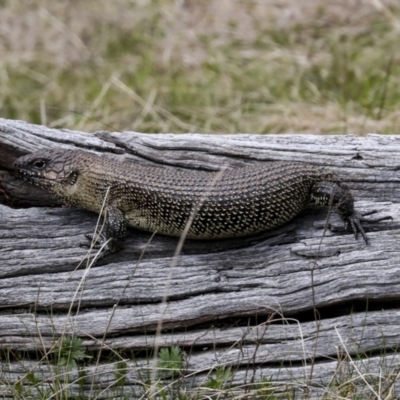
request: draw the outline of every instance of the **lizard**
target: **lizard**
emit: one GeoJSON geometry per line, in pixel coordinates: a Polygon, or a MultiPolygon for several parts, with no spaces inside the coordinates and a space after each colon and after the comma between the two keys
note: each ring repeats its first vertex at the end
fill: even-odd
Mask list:
{"type": "Polygon", "coordinates": [[[351,229],[355,237],[360,233],[367,244],[368,240],[361,223],[365,219],[354,208],[354,199],[349,189],[334,172],[326,168],[308,163],[277,161],[224,169],[216,179],[216,172],[184,169],[174,169],[158,166],[137,164],[77,149],[45,149],[17,158],[14,163],[14,170],[17,177],[52,193],[69,205],[86,209],[103,215],[105,219],[105,232],[102,239],[98,239],[97,246],[108,240],[104,255],[119,251],[123,246],[127,225],[139,229],[171,236],[181,236],[190,218],[190,228],[186,231],[188,239],[219,239],[246,236],[277,227],[291,220],[303,210],[311,206],[332,206],[344,222],[346,229],[351,229]]]}

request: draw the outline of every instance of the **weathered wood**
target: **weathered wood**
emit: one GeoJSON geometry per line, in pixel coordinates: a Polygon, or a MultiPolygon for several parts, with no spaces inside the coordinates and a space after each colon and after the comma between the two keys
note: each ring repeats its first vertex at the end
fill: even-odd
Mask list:
{"type": "MultiPolygon", "coordinates": [[[[215,327],[167,333],[157,337],[150,333],[131,336],[125,335],[96,339],[92,332],[86,330],[82,345],[92,350],[105,349],[131,349],[136,351],[150,349],[155,345],[162,347],[176,345],[184,348],[191,354],[187,367],[192,370],[199,368],[203,370],[210,369],[217,361],[222,365],[247,365],[251,359],[257,364],[276,362],[300,362],[315,359],[331,358],[346,350],[351,354],[381,351],[388,353],[397,348],[400,323],[400,310],[389,310],[358,313],[325,320],[299,323],[296,319],[281,317],[277,315],[260,325],[243,327],[215,327]]],[[[47,351],[53,349],[55,344],[54,335],[57,322],[30,314],[3,317],[5,330],[0,334],[0,342],[3,348],[11,348],[18,350],[33,351],[38,348],[47,351]]]]}
{"type": "MultiPolygon", "coordinates": [[[[296,398],[303,398],[320,399],[331,394],[332,399],[341,398],[337,390],[340,383],[342,391],[356,394],[353,387],[361,387],[359,394],[371,395],[375,393],[396,395],[400,390],[400,381],[397,374],[392,371],[399,371],[400,365],[400,355],[396,354],[373,356],[368,359],[350,359],[345,356],[337,361],[322,363],[316,368],[307,363],[298,366],[288,365],[274,365],[268,366],[248,365],[245,370],[230,369],[234,374],[226,381],[226,386],[233,385],[233,389],[228,392],[231,396],[256,393],[261,383],[269,383],[267,388],[276,391],[289,391],[294,394],[296,398]],[[369,386],[365,384],[365,380],[369,382],[369,386]]],[[[144,377],[148,376],[148,371],[152,371],[152,366],[136,361],[124,360],[123,366],[117,362],[82,368],[79,374],[76,369],[66,372],[63,368],[46,365],[38,368],[36,363],[27,361],[8,364],[0,363],[3,373],[4,380],[8,385],[0,384],[0,392],[6,394],[12,384],[19,381],[30,372],[34,372],[36,378],[43,383],[39,386],[43,392],[45,389],[55,390],[59,388],[54,384],[55,378],[65,382],[71,395],[83,394],[88,398],[115,398],[115,393],[132,393],[147,399],[151,384],[138,386],[137,383],[145,381],[144,377]],[[125,379],[119,386],[115,385],[117,373],[125,379]]],[[[214,392],[205,386],[213,375],[196,369],[196,373],[186,371],[185,375],[178,384],[197,394],[210,394],[214,392]]],[[[159,386],[154,386],[155,392],[159,394],[159,386]]],[[[161,378],[157,373],[156,378],[161,378]]]]}
{"type": "MultiPolygon", "coordinates": [[[[26,226],[29,210],[9,210],[0,205],[2,216],[0,230],[5,248],[10,250],[1,252],[2,263],[0,267],[0,303],[9,306],[34,305],[38,307],[50,306],[54,309],[67,307],[71,304],[89,307],[97,306],[110,307],[118,300],[123,304],[131,304],[130,311],[125,309],[117,310],[116,319],[120,313],[132,313],[130,329],[135,330],[156,325],[160,315],[159,304],[167,290],[170,302],[168,312],[169,325],[177,326],[197,323],[206,320],[239,314],[281,312],[287,315],[333,303],[361,299],[381,299],[396,298],[400,292],[400,278],[396,262],[400,255],[400,249],[396,249],[396,232],[389,230],[369,234],[371,243],[367,246],[362,242],[346,235],[325,237],[321,241],[322,229],[319,236],[309,237],[296,244],[296,237],[290,243],[271,246],[267,240],[255,246],[218,253],[190,255],[181,255],[172,272],[172,282],[168,280],[173,259],[167,256],[177,241],[173,239],[163,241],[164,246],[156,249],[148,248],[148,255],[137,264],[137,260],[146,247],[146,239],[132,244],[133,256],[131,260],[113,263],[113,257],[107,257],[110,263],[87,270],[74,270],[87,251],[78,244],[85,239],[79,231],[86,228],[90,233],[90,224],[80,222],[82,211],[63,210],[53,213],[49,209],[37,210],[40,224],[28,231],[26,226]],[[146,305],[146,321],[137,318],[139,303],[146,305]],[[18,290],[18,296],[9,296],[11,290],[18,290]],[[84,282],[84,291],[79,289],[84,282]],[[192,308],[197,303],[197,310],[192,308]],[[24,222],[20,228],[19,221],[24,222]],[[67,269],[71,272],[60,272],[67,269]],[[312,294],[312,278],[314,285],[312,294]]],[[[108,311],[98,310],[96,319],[107,324],[108,311]]],[[[393,216],[400,212],[398,205],[392,204],[385,210],[393,216]]],[[[117,322],[113,322],[110,328],[112,333],[118,332],[117,322]]],[[[393,228],[397,223],[380,223],[381,227],[389,225],[393,228]]],[[[85,331],[91,327],[81,327],[85,331]]],[[[87,321],[93,328],[92,321],[87,321]]]]}
{"type": "MultiPolygon", "coordinates": [[[[378,351],[390,352],[400,345],[399,325],[400,309],[345,315],[316,322],[289,324],[287,318],[304,311],[348,304],[355,301],[382,302],[400,299],[400,223],[397,217],[400,211],[400,137],[372,135],[366,137],[348,136],[276,135],[261,136],[243,135],[148,135],[131,132],[118,133],[100,132],[93,135],[76,132],[56,130],[21,122],[0,120],[0,204],[0,228],[0,303],[3,309],[0,315],[0,349],[22,350],[51,349],[59,337],[66,334],[81,337],[88,348],[148,349],[157,346],[179,345],[188,352],[187,371],[203,371],[194,382],[200,385],[207,372],[219,365],[239,367],[233,379],[236,384],[243,383],[250,363],[256,370],[255,377],[267,376],[286,382],[292,376],[304,383],[311,370],[288,363],[315,363],[314,378],[328,384],[339,363],[325,361],[337,357],[338,349],[346,350],[351,356],[378,351]],[[124,251],[106,257],[90,268],[84,258],[88,250],[78,245],[85,240],[84,234],[93,232],[98,216],[82,210],[50,207],[56,200],[10,177],[13,159],[38,148],[75,147],[105,153],[135,162],[164,164],[168,168],[200,168],[213,171],[225,166],[276,160],[304,161],[331,167],[348,183],[356,199],[356,207],[360,212],[379,211],[373,217],[392,216],[392,220],[364,224],[370,241],[368,245],[344,231],[342,221],[333,214],[329,221],[330,229],[325,229],[327,211],[305,212],[289,224],[261,235],[243,239],[208,242],[187,241],[176,263],[173,257],[178,239],[130,230],[124,251]],[[218,320],[236,317],[244,324],[246,317],[257,317],[259,321],[282,316],[283,326],[277,323],[224,329],[215,326],[218,320]],[[175,330],[155,338],[155,332],[161,317],[163,329],[175,330]],[[16,206],[35,205],[30,208],[9,208],[10,203],[16,206]],[[276,365],[281,363],[285,366],[286,376],[276,365]],[[161,303],[166,295],[169,302],[161,303]]],[[[378,357],[369,359],[378,369],[378,357]]],[[[397,355],[385,357],[398,363],[397,355]]]]}

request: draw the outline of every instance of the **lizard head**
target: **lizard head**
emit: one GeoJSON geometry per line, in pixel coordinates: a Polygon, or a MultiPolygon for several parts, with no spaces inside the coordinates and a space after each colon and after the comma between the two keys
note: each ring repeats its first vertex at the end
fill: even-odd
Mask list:
{"type": "Polygon", "coordinates": [[[16,177],[20,178],[36,186],[40,187],[57,195],[65,192],[67,188],[72,188],[75,184],[78,178],[78,173],[77,158],[73,156],[78,151],[74,150],[41,150],[16,159],[14,163],[14,170],[16,177]]]}

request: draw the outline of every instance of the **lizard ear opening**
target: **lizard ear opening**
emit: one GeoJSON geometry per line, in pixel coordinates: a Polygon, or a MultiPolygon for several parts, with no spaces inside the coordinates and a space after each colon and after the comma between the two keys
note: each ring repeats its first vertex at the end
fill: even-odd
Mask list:
{"type": "Polygon", "coordinates": [[[68,182],[71,186],[75,184],[77,180],[78,176],[78,172],[76,171],[72,171],[69,175],[67,181],[68,179],[68,182]]]}

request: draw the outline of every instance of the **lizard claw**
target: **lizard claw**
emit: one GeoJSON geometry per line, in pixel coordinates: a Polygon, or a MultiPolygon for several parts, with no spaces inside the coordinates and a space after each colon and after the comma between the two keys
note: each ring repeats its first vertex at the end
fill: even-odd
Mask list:
{"type": "Polygon", "coordinates": [[[85,238],[86,237],[88,241],[86,242],[82,242],[78,245],[81,247],[88,247],[96,249],[100,249],[104,243],[105,241],[105,237],[100,233],[99,235],[99,233],[95,235],[91,234],[85,234],[85,238]]]}
{"type": "Polygon", "coordinates": [[[91,249],[100,250],[99,257],[100,258],[101,258],[110,253],[111,253],[109,246],[106,239],[104,235],[100,233],[95,234],[97,235],[89,234],[85,234],[85,236],[88,240],[88,242],[82,242],[78,245],[81,247],[85,247],[91,249]]]}
{"type": "Polygon", "coordinates": [[[386,216],[373,219],[365,218],[365,216],[369,216],[370,215],[375,214],[379,211],[375,210],[373,210],[368,212],[367,212],[360,215],[359,218],[360,221],[373,223],[378,222],[380,222],[384,220],[393,220],[393,217],[389,216],[386,216]]]}
{"type": "Polygon", "coordinates": [[[361,224],[361,218],[362,218],[358,213],[354,213],[346,218],[345,221],[345,227],[347,230],[350,225],[352,231],[353,231],[355,237],[357,240],[358,234],[360,232],[366,244],[368,244],[368,239],[366,234],[361,224]]]}
{"type": "Polygon", "coordinates": [[[372,223],[379,222],[385,220],[394,219],[390,216],[381,217],[373,219],[365,218],[366,216],[378,213],[376,210],[374,210],[361,214],[356,212],[349,216],[345,218],[345,228],[348,229],[349,225],[354,234],[356,240],[359,232],[360,232],[366,244],[368,244],[368,239],[364,230],[360,222],[368,222],[372,223]]]}

